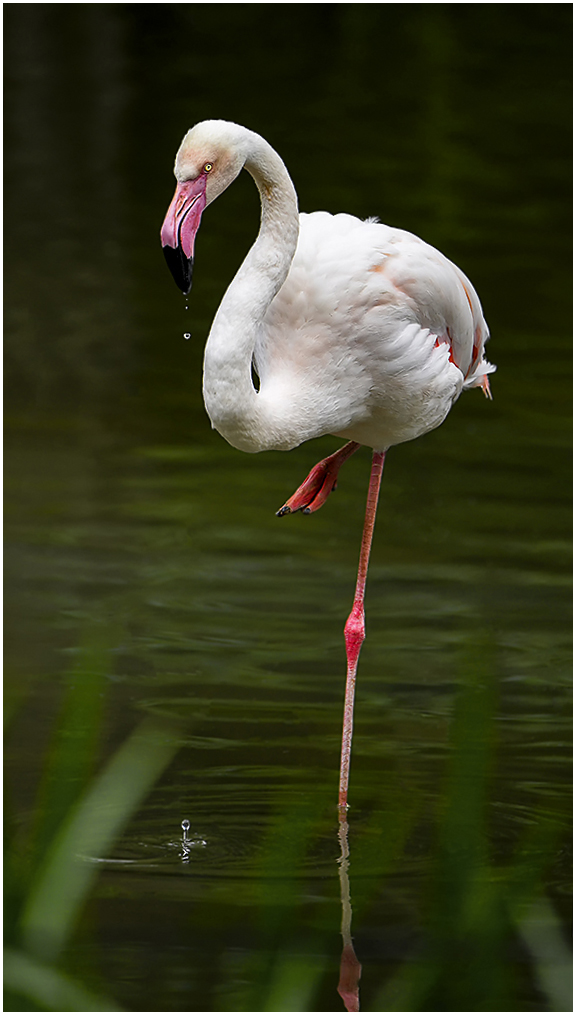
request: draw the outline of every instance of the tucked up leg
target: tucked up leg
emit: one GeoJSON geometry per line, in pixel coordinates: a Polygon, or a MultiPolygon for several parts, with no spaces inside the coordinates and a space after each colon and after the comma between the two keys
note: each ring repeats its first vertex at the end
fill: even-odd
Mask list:
{"type": "Polygon", "coordinates": [[[319,462],[310,472],[304,481],[281,509],[277,513],[278,517],[299,511],[305,514],[309,514],[318,510],[325,502],[332,491],[336,488],[338,474],[341,467],[348,458],[358,450],[361,445],[355,442],[350,442],[336,452],[319,462]]]}

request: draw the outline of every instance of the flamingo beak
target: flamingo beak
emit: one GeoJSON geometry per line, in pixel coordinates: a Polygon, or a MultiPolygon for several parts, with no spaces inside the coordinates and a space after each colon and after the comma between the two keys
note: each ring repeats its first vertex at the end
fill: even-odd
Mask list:
{"type": "Polygon", "coordinates": [[[195,235],[199,227],[202,213],[206,205],[206,176],[203,174],[196,179],[178,183],[174,196],[168,210],[161,229],[161,240],[165,257],[169,268],[178,286],[186,296],[191,290],[194,246],[195,235]]]}

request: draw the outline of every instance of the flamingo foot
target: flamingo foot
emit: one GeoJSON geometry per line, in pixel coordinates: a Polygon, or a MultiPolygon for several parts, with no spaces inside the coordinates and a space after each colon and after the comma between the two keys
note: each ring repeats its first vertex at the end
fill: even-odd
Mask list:
{"type": "Polygon", "coordinates": [[[304,481],[280,510],[276,512],[278,517],[299,511],[307,515],[317,511],[325,502],[332,491],[336,488],[338,475],[340,468],[349,457],[358,450],[361,444],[350,442],[343,447],[314,466],[304,481]]]}

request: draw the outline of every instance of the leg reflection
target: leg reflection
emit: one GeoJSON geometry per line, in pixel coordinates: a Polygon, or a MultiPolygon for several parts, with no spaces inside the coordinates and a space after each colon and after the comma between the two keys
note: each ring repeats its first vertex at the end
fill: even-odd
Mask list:
{"type": "Polygon", "coordinates": [[[338,837],[340,842],[341,854],[338,861],[341,892],[342,914],[341,930],[343,945],[340,968],[340,977],[337,990],[343,1001],[348,1012],[359,1012],[359,983],[362,967],[355,954],[352,942],[351,931],[352,912],[348,871],[349,863],[348,823],[342,818],[339,823],[338,837]]]}

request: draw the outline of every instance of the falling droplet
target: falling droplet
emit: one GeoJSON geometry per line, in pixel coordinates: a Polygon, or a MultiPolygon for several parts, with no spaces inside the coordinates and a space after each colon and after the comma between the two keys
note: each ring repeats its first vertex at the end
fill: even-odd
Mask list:
{"type": "Polygon", "coordinates": [[[188,819],[183,819],[181,823],[181,827],[183,831],[184,835],[184,839],[186,839],[187,835],[187,833],[190,827],[190,823],[188,819]]]}
{"type": "Polygon", "coordinates": [[[189,340],[191,338],[191,334],[189,333],[183,333],[185,334],[183,336],[185,340],[189,340]]]}

